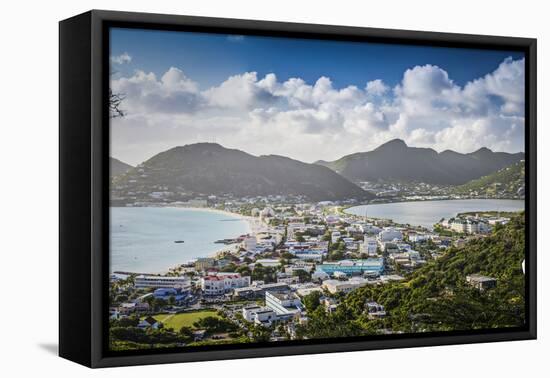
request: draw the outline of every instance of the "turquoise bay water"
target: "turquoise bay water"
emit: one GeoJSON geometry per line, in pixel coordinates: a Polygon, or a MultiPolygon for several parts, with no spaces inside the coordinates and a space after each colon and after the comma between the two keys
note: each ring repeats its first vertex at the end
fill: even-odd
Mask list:
{"type": "Polygon", "coordinates": [[[368,217],[390,219],[397,223],[408,224],[430,228],[442,218],[454,217],[458,213],[476,211],[519,211],[523,210],[525,205],[523,200],[506,200],[484,199],[469,199],[467,200],[456,200],[422,201],[379,204],[375,204],[364,206],[358,206],[346,209],[345,213],[364,216],[366,211],[368,217]]]}
{"type": "Polygon", "coordinates": [[[248,222],[242,219],[232,215],[196,209],[141,207],[113,207],[109,210],[111,214],[110,255],[110,271],[124,271],[144,273],[157,273],[166,272],[169,268],[196,258],[210,256],[218,250],[223,248],[223,244],[215,244],[214,241],[226,238],[233,238],[249,232],[248,222]],[[185,243],[174,243],[175,240],[183,240],[185,243]]]}

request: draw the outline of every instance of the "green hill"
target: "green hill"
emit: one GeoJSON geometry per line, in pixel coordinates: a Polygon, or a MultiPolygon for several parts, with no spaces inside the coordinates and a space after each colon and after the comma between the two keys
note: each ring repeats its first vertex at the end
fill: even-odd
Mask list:
{"type": "Polygon", "coordinates": [[[525,162],[522,160],[486,176],[471,181],[454,189],[454,193],[459,194],[473,195],[490,197],[509,198],[523,197],[525,184],[525,162]]]}
{"type": "Polygon", "coordinates": [[[110,177],[112,178],[118,175],[124,174],[134,167],[117,159],[112,157],[110,157],[110,177]]]}
{"type": "MultiPolygon", "coordinates": [[[[232,195],[238,197],[247,197],[276,195],[289,196],[300,196],[312,201],[355,199],[360,200],[371,199],[372,195],[328,168],[315,164],[309,164],[288,158],[274,155],[254,156],[239,150],[225,148],[219,144],[209,143],[197,143],[167,150],[154,156],[137,167],[118,177],[114,184],[120,189],[116,194],[121,197],[130,197],[130,192],[139,199],[147,199],[150,192],[160,191],[169,192],[174,196],[179,193],[185,193],[190,196],[219,195],[232,195]]],[[[179,199],[173,196],[172,200],[179,199]]]]}

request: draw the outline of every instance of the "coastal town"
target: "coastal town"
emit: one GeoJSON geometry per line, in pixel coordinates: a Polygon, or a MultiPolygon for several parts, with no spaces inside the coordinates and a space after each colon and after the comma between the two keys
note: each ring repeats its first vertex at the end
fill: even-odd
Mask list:
{"type": "MultiPolygon", "coordinates": [[[[197,258],[169,268],[162,275],[143,272],[112,272],[110,279],[110,317],[113,348],[130,348],[189,346],[231,343],[277,341],[314,338],[307,325],[314,313],[334,314],[349,294],[364,287],[379,287],[407,280],[411,274],[429,262],[441,258],[449,248],[461,248],[471,241],[484,239],[494,230],[508,223],[515,213],[483,212],[458,214],[450,219],[443,219],[430,228],[399,224],[391,220],[349,214],[344,210],[351,204],[330,201],[307,203],[275,196],[237,200],[217,199],[195,199],[174,203],[156,203],[155,206],[170,206],[227,212],[239,216],[249,224],[249,233],[211,242],[219,244],[220,249],[213,256],[197,258]]],[[[383,305],[367,297],[360,307],[366,319],[376,324],[390,316],[383,305]]],[[[481,291],[497,286],[497,278],[475,273],[467,275],[464,284],[481,291]]],[[[380,326],[371,332],[389,334],[401,331],[380,326]]]]}
{"type": "MultiPolygon", "coordinates": [[[[428,59],[425,49],[397,59],[389,45],[378,51],[379,45],[363,44],[365,64],[351,65],[313,43],[310,48],[289,50],[278,39],[246,36],[246,43],[210,44],[207,37],[187,46],[198,34],[179,38],[175,33],[165,51],[139,34],[136,45],[152,49],[125,67],[112,59],[109,167],[109,314],[109,351],[122,352],[144,349],[224,350],[223,344],[320,344],[339,337],[339,342],[374,337],[503,329],[527,325],[525,273],[528,175],[524,136],[524,55],[486,56],[486,68],[428,59]],[[188,64],[197,44],[215,56],[223,51],[223,58],[204,65],[188,64]],[[228,69],[226,58],[234,54],[235,62],[247,62],[245,66],[228,69]],[[303,63],[318,56],[313,72],[303,63]],[[273,59],[265,59],[268,52],[278,51],[273,59]],[[493,83],[509,83],[498,90],[493,83]],[[145,64],[155,55],[155,65],[145,64]]],[[[118,38],[113,51],[126,51],[125,38],[118,38]]],[[[355,42],[345,49],[360,63],[355,42]]]]}

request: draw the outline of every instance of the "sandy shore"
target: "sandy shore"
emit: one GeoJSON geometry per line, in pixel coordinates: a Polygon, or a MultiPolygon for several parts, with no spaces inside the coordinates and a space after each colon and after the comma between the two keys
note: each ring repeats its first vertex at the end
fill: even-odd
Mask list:
{"type": "Polygon", "coordinates": [[[248,225],[248,233],[253,234],[257,232],[261,228],[259,219],[250,216],[246,216],[238,213],[229,212],[229,211],[211,208],[205,207],[173,207],[171,208],[183,210],[202,211],[215,213],[228,216],[246,221],[248,225]]]}
{"type": "MultiPolygon", "coordinates": [[[[228,216],[245,221],[248,226],[248,234],[255,235],[259,230],[263,228],[259,219],[254,217],[242,215],[242,214],[235,213],[224,210],[205,207],[170,207],[175,209],[184,210],[201,211],[215,213],[222,215],[228,216]]],[[[227,251],[231,253],[236,252],[241,244],[239,243],[228,245],[224,245],[215,251],[208,255],[208,257],[215,258],[219,253],[227,251]]],[[[171,270],[180,266],[181,264],[176,266],[169,269],[171,270]]],[[[241,235],[234,235],[235,238],[241,235]]],[[[193,259],[189,261],[193,261],[193,259]]]]}

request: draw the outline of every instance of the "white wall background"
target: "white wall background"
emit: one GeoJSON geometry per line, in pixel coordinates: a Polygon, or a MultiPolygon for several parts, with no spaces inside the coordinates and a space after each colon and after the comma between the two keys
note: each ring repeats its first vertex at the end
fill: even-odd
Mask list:
{"type": "Polygon", "coordinates": [[[544,141],[550,141],[547,113],[549,78],[546,68],[549,64],[550,30],[545,2],[528,0],[516,1],[442,0],[360,1],[310,1],[284,0],[258,1],[232,0],[228,1],[198,0],[145,1],[141,0],[124,1],[110,0],[55,2],[18,0],[3,2],[0,39],[2,48],[0,90],[2,108],[0,162],[1,181],[0,234],[0,285],[0,375],[6,377],[42,375],[53,376],[123,376],[142,377],[179,375],[188,377],[245,376],[279,377],[283,375],[327,376],[450,377],[479,376],[498,377],[543,376],[549,367],[550,333],[547,319],[549,311],[547,296],[549,267],[544,234],[550,223],[545,213],[550,209],[544,194],[550,183],[545,164],[550,163],[550,152],[544,141]],[[421,30],[535,37],[539,40],[538,102],[539,110],[539,224],[539,341],[532,341],[332,354],[95,370],[86,369],[56,356],[57,333],[58,159],[58,100],[58,21],[93,8],[225,17],[421,30]]]}

